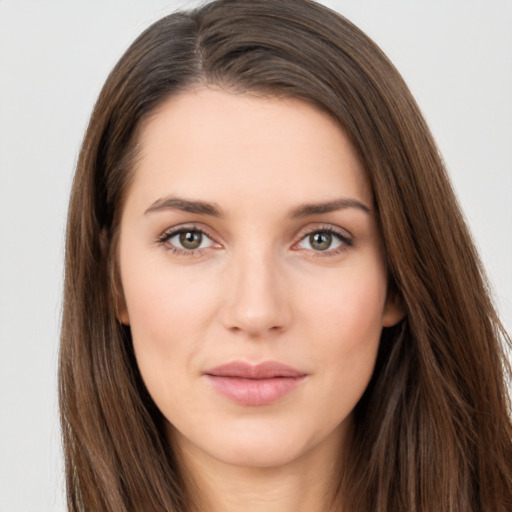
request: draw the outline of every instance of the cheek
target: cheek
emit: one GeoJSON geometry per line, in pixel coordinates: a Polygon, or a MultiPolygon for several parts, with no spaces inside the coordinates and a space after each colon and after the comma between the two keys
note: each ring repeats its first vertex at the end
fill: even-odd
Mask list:
{"type": "Polygon", "coordinates": [[[315,325],[317,330],[327,339],[338,338],[342,346],[357,348],[367,340],[371,341],[376,333],[380,335],[387,290],[385,271],[381,265],[363,265],[359,268],[353,267],[347,268],[326,279],[316,281],[315,287],[311,287],[313,280],[309,283],[308,298],[304,297],[301,301],[305,307],[303,311],[304,318],[308,318],[311,326],[315,325]]]}
{"type": "Polygon", "coordinates": [[[182,378],[190,368],[195,356],[200,352],[204,333],[214,314],[215,306],[214,290],[197,281],[186,271],[170,272],[168,265],[159,265],[157,261],[147,265],[146,270],[138,268],[127,257],[124,262],[123,289],[127,307],[135,354],[142,377],[155,402],[166,401],[172,399],[171,388],[175,390],[186,386],[187,380],[182,378]],[[137,271],[130,272],[132,268],[137,271]]]}
{"type": "Polygon", "coordinates": [[[340,273],[339,278],[331,280],[329,288],[323,290],[319,289],[311,295],[308,310],[303,313],[308,322],[302,326],[308,333],[308,339],[315,339],[315,349],[312,355],[320,369],[326,391],[343,390],[343,396],[346,400],[344,407],[351,409],[357,402],[364,391],[372,375],[382,330],[382,317],[386,295],[386,281],[384,272],[379,266],[367,267],[367,272],[348,272],[340,273]]]}
{"type": "Polygon", "coordinates": [[[137,340],[144,340],[148,343],[162,344],[162,349],[169,345],[169,341],[175,338],[180,339],[186,334],[189,340],[194,340],[193,331],[201,329],[202,324],[210,317],[215,301],[211,288],[205,285],[204,280],[198,281],[192,269],[180,269],[175,272],[163,258],[155,258],[142,268],[137,263],[137,254],[133,258],[127,257],[123,263],[126,271],[122,277],[123,289],[133,336],[137,340]]]}

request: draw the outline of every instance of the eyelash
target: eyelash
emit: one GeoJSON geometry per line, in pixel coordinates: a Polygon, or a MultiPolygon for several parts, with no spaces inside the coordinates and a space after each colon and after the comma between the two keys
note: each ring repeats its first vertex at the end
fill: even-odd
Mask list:
{"type": "Polygon", "coordinates": [[[305,239],[315,233],[324,233],[329,234],[338,239],[341,243],[341,245],[335,249],[333,249],[322,251],[313,251],[313,257],[324,257],[335,256],[344,252],[348,250],[349,248],[354,246],[354,240],[349,235],[329,226],[324,226],[312,229],[303,234],[300,241],[306,240],[305,239]]]}
{"type": "Polygon", "coordinates": [[[170,251],[171,253],[179,256],[198,257],[202,255],[205,249],[199,249],[189,250],[176,247],[168,243],[171,238],[182,233],[193,232],[197,232],[207,236],[210,240],[212,237],[206,230],[195,225],[173,228],[165,232],[157,238],[158,245],[166,245],[166,250],[170,251]]]}
{"type": "MultiPolygon", "coordinates": [[[[166,245],[166,249],[172,253],[179,256],[196,257],[202,256],[205,249],[182,249],[174,246],[168,243],[171,238],[182,233],[195,232],[205,235],[212,241],[212,236],[203,228],[194,225],[176,228],[173,228],[165,232],[157,238],[158,245],[166,245]]],[[[354,242],[353,238],[329,226],[323,226],[318,228],[312,229],[303,234],[299,242],[303,241],[308,237],[315,233],[324,233],[332,235],[340,241],[341,245],[337,248],[333,250],[317,251],[312,250],[314,257],[327,257],[337,255],[345,251],[354,246],[354,242]]]]}

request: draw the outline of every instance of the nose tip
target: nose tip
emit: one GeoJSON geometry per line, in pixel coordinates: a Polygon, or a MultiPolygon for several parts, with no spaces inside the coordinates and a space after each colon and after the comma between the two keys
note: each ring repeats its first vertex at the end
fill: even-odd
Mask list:
{"type": "Polygon", "coordinates": [[[277,274],[275,266],[269,262],[240,268],[234,273],[230,293],[227,293],[223,316],[224,326],[232,332],[242,332],[251,337],[256,337],[271,333],[277,333],[283,331],[287,326],[290,320],[290,313],[289,306],[283,286],[277,274]]]}

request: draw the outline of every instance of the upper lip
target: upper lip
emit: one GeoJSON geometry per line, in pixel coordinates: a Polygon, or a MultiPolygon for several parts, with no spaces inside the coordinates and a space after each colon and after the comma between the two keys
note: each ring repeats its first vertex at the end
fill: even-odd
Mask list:
{"type": "Polygon", "coordinates": [[[251,379],[266,379],[278,377],[285,377],[296,378],[306,376],[305,372],[296,369],[292,367],[276,361],[268,361],[257,364],[253,364],[242,361],[236,361],[218,366],[205,372],[206,375],[222,377],[227,377],[251,379]]]}

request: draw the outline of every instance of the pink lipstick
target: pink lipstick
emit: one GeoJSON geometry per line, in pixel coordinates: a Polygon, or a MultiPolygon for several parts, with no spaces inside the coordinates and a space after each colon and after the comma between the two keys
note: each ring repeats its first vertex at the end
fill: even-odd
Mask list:
{"type": "Polygon", "coordinates": [[[253,406],[261,406],[270,404],[280,399],[292,391],[303,381],[308,374],[278,362],[270,361],[254,365],[241,361],[236,361],[208,370],[204,374],[212,385],[217,391],[240,405],[253,406]]]}

